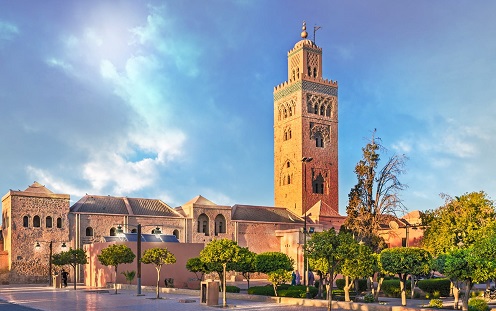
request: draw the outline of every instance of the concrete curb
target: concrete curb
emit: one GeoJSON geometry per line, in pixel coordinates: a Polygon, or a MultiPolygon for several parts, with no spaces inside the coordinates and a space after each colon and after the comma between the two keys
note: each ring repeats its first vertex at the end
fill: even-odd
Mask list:
{"type": "MultiPolygon", "coordinates": [[[[327,307],[327,301],[318,299],[293,298],[289,297],[274,297],[257,295],[253,295],[241,293],[227,293],[226,296],[229,299],[249,301],[259,302],[276,303],[285,305],[289,305],[311,307],[327,307]]],[[[426,308],[415,306],[403,306],[393,305],[388,302],[380,303],[364,303],[354,302],[332,301],[332,308],[339,308],[345,310],[372,311],[432,311],[432,308],[426,308]]],[[[183,295],[196,296],[200,297],[200,290],[196,290],[175,288],[164,288],[160,287],[160,293],[166,293],[183,295]]],[[[120,289],[135,291],[137,290],[136,285],[117,284],[119,290],[120,289]]],[[[156,286],[142,286],[142,291],[151,292],[156,292],[156,286]]],[[[220,298],[222,297],[222,293],[220,293],[220,298]]]]}

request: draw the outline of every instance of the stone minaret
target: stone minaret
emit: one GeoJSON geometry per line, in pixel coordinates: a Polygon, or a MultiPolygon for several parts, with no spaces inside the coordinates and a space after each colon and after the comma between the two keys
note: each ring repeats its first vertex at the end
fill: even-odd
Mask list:
{"type": "Polygon", "coordinates": [[[288,53],[288,80],[274,88],[274,177],[275,205],[287,208],[300,215],[304,215],[306,211],[320,201],[320,216],[327,216],[336,215],[338,210],[338,85],[336,81],[322,79],[322,49],[308,38],[305,21],[301,35],[302,39],[288,53]]]}

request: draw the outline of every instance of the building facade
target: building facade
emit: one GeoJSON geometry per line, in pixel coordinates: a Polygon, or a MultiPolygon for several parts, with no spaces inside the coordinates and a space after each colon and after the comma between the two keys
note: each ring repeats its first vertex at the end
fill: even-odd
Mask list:
{"type": "MultiPolygon", "coordinates": [[[[288,53],[288,80],[274,89],[274,196],[275,206],[257,206],[237,204],[233,206],[218,205],[202,196],[198,196],[178,207],[172,207],[159,200],[151,199],[90,195],[86,195],[69,207],[69,195],[54,193],[42,185],[36,182],[23,191],[9,191],[2,199],[2,226],[3,248],[0,253],[0,268],[5,266],[8,272],[0,275],[10,282],[48,282],[49,244],[53,253],[60,252],[62,246],[91,249],[89,245],[105,241],[104,236],[116,236],[118,229],[133,233],[140,224],[143,233],[150,233],[158,226],[162,233],[176,236],[180,243],[205,244],[214,239],[223,238],[231,239],[257,253],[269,251],[280,251],[295,259],[296,269],[303,270],[303,229],[306,224],[318,231],[332,227],[339,229],[345,218],[338,214],[338,83],[322,78],[322,49],[308,39],[304,23],[302,37],[288,53]]],[[[100,284],[102,279],[92,274],[91,278],[99,279],[100,284]]]]}
{"type": "Polygon", "coordinates": [[[323,78],[322,49],[312,41],[307,38],[306,25],[303,24],[302,40],[296,43],[293,49],[288,52],[288,80],[274,88],[274,191],[275,205],[285,207],[299,215],[305,215],[307,211],[319,202],[319,215],[323,217],[328,216],[338,216],[338,83],[323,78]]]}

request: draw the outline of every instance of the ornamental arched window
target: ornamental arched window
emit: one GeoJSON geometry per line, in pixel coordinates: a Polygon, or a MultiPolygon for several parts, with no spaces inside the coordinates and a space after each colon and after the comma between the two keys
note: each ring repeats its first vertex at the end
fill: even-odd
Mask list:
{"type": "Polygon", "coordinates": [[[225,218],[222,214],[218,214],[215,219],[215,234],[216,236],[219,234],[226,233],[226,223],[225,218]]]}
{"type": "Polygon", "coordinates": [[[46,228],[52,228],[53,224],[52,223],[52,218],[51,216],[47,216],[45,222],[46,228]]]}
{"type": "Polygon", "coordinates": [[[207,215],[205,214],[201,214],[198,218],[198,225],[197,232],[200,233],[204,233],[207,237],[209,234],[209,219],[207,215]]]}

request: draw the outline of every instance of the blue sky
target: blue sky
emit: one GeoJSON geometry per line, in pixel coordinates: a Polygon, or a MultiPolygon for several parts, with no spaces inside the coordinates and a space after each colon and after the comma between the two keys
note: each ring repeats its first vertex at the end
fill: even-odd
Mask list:
{"type": "Polygon", "coordinates": [[[401,194],[408,210],[436,208],[443,203],[439,193],[454,195],[483,190],[493,197],[496,184],[494,163],[496,116],[496,1],[480,1],[475,5],[465,1],[296,1],[292,0],[128,1],[0,1],[0,191],[3,195],[10,189],[24,189],[36,180],[55,192],[71,194],[72,204],[86,193],[90,194],[158,198],[172,206],[177,206],[200,194],[219,204],[273,205],[273,87],[287,80],[287,53],[300,38],[302,20],[306,21],[311,34],[314,24],[322,27],[317,33],[316,42],[323,50],[323,77],[339,81],[339,129],[340,211],[344,216],[349,190],[357,182],[353,170],[374,127],[388,152],[383,159],[396,153],[408,155],[407,172],[400,180],[410,187],[401,194]]]}

